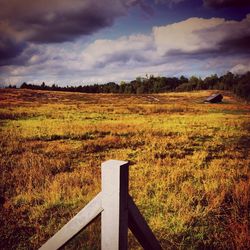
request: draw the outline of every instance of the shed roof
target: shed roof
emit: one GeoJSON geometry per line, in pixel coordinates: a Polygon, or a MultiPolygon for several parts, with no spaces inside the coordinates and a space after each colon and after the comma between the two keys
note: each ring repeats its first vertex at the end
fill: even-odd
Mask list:
{"type": "Polygon", "coordinates": [[[217,103],[222,101],[223,97],[220,93],[216,93],[218,94],[214,94],[208,97],[205,101],[206,102],[217,103]]]}

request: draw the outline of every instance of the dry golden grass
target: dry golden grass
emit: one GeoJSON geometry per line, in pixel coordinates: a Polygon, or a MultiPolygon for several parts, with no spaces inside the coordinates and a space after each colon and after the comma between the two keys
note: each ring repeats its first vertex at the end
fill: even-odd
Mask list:
{"type": "MultiPolygon", "coordinates": [[[[204,104],[202,100],[213,92],[208,91],[144,95],[86,94],[22,90],[0,90],[0,164],[1,168],[0,187],[0,238],[0,249],[36,249],[42,244],[92,199],[100,190],[100,163],[109,159],[129,160],[131,164],[130,169],[130,192],[164,249],[250,249],[249,224],[250,186],[249,172],[250,154],[250,106],[225,91],[223,104],[204,104]]],[[[66,246],[65,249],[99,249],[100,237],[100,222],[98,219],[94,224],[66,246]]],[[[131,249],[139,249],[138,244],[130,234],[129,243],[131,249]]]]}

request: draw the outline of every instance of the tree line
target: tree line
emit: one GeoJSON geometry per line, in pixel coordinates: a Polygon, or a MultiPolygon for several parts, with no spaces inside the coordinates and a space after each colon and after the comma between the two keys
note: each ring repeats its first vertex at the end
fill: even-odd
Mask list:
{"type": "MultiPolygon", "coordinates": [[[[46,85],[44,82],[40,85],[33,84],[29,84],[25,82],[19,88],[26,89],[61,91],[77,92],[90,93],[112,93],[135,94],[164,93],[162,92],[181,91],[206,90],[210,89],[225,90],[231,90],[237,95],[245,99],[250,100],[250,71],[242,75],[239,75],[229,72],[219,77],[216,73],[203,79],[196,76],[192,76],[188,78],[184,76],[179,77],[156,77],[152,75],[144,77],[138,77],[134,80],[127,82],[122,81],[120,84],[113,82],[109,82],[105,84],[101,84],[73,86],[67,86],[65,87],[54,84],[51,86],[46,85]]],[[[14,86],[8,86],[13,88],[14,86]]]]}

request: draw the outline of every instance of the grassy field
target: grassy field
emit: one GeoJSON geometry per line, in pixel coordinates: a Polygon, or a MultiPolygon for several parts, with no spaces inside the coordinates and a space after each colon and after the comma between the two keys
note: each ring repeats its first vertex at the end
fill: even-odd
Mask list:
{"type": "MultiPolygon", "coordinates": [[[[249,177],[250,155],[250,105],[233,97],[230,93],[225,92],[223,104],[206,104],[202,102],[213,91],[141,95],[89,94],[0,89],[0,238],[0,249],[36,249],[42,244],[90,201],[100,190],[100,166],[103,161],[111,159],[127,160],[131,161],[130,170],[130,193],[164,249],[250,249],[249,215],[250,199],[250,181],[249,177]]],[[[64,249],[100,249],[100,220],[96,220],[91,226],[68,244],[64,249]]],[[[141,249],[131,234],[129,240],[130,249],[141,249]]]]}

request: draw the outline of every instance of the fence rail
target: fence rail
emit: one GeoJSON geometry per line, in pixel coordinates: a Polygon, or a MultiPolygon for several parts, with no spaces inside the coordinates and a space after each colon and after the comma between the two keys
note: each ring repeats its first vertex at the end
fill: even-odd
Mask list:
{"type": "Polygon", "coordinates": [[[129,173],[129,162],[114,160],[110,160],[103,163],[101,168],[102,174],[102,191],[93,199],[77,214],[40,248],[40,250],[51,250],[58,249],[64,245],[78,233],[90,224],[97,216],[101,214],[101,246],[102,250],[128,250],[128,228],[130,229],[144,249],[149,250],[161,250],[162,248],[133,200],[128,191],[129,173]]]}

